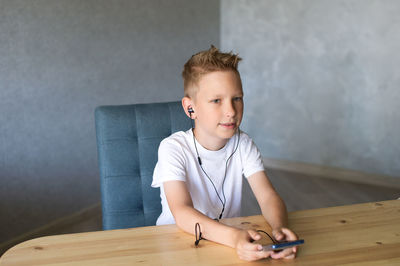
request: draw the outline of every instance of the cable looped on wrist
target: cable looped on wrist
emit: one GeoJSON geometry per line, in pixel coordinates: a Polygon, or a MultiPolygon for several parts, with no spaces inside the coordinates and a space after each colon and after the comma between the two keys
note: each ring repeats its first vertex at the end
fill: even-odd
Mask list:
{"type": "Polygon", "coordinates": [[[197,223],[195,225],[195,238],[196,238],[195,242],[195,246],[197,247],[200,241],[200,240],[204,239],[202,237],[201,227],[200,229],[200,225],[201,224],[197,223]]]}

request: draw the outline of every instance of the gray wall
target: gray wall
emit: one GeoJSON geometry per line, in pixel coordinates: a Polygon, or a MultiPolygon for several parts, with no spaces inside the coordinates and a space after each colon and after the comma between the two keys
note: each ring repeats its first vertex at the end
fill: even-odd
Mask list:
{"type": "Polygon", "coordinates": [[[183,92],[180,74],[184,63],[195,51],[208,48],[210,44],[219,45],[219,1],[153,0],[149,1],[65,0],[0,0],[0,229],[0,242],[100,201],[99,180],[94,125],[94,108],[99,105],[137,103],[180,100],[183,92]]]}
{"type": "Polygon", "coordinates": [[[252,135],[262,151],[263,156],[359,170],[367,172],[396,176],[400,176],[400,114],[399,110],[400,94],[400,19],[400,1],[394,0],[379,1],[375,0],[306,0],[300,1],[278,0],[259,0],[237,1],[221,0],[221,48],[237,51],[244,59],[240,66],[245,92],[245,114],[242,128],[246,130],[252,135]]]}

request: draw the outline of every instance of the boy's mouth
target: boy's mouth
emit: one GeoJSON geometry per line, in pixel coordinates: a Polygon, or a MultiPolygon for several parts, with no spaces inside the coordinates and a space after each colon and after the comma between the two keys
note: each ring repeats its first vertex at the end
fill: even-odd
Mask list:
{"type": "Polygon", "coordinates": [[[236,123],[220,123],[221,126],[228,129],[232,129],[236,127],[236,123]]]}

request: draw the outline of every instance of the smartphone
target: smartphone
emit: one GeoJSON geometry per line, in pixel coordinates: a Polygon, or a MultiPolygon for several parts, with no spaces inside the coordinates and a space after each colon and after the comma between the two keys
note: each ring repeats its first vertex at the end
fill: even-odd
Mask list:
{"type": "Polygon", "coordinates": [[[304,240],[302,239],[298,239],[300,240],[290,241],[284,241],[277,243],[269,245],[263,245],[263,250],[266,251],[278,251],[288,248],[304,244],[304,240]]]}

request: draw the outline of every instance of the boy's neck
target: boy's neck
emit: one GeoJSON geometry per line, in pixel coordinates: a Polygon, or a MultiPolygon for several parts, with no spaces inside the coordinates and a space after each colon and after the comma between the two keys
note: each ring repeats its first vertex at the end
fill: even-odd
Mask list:
{"type": "Polygon", "coordinates": [[[230,139],[218,139],[207,136],[202,136],[196,129],[193,129],[193,133],[198,143],[203,147],[208,150],[215,151],[222,149],[226,144],[229,140],[230,139]]]}

